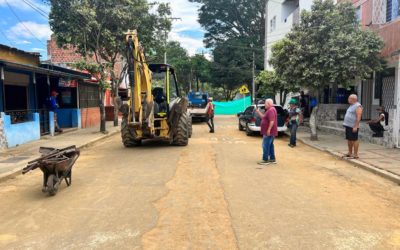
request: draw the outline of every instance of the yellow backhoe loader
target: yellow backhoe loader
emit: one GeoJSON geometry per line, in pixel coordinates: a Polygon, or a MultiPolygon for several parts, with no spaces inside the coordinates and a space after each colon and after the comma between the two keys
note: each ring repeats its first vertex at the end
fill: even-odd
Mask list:
{"type": "Polygon", "coordinates": [[[180,90],[173,67],[167,64],[147,64],[143,48],[139,42],[137,31],[129,31],[125,33],[126,37],[129,87],[127,100],[121,105],[120,110],[123,114],[123,118],[121,126],[121,134],[123,143],[125,147],[137,146],[141,144],[142,140],[149,139],[156,139],[167,140],[171,144],[181,146],[186,146],[191,135],[192,127],[190,114],[187,109],[188,103],[187,99],[180,96],[180,90]]]}

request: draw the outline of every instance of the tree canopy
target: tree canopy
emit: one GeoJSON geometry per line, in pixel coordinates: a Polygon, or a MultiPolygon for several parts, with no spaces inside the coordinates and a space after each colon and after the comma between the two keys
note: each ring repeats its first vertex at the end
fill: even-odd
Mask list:
{"type": "Polygon", "coordinates": [[[56,0],[48,0],[51,4],[51,11],[49,17],[50,26],[55,36],[57,43],[61,46],[68,44],[75,46],[80,54],[85,56],[91,54],[108,62],[112,61],[117,54],[124,54],[125,50],[125,37],[124,33],[129,29],[136,29],[140,37],[141,44],[145,47],[147,52],[150,52],[162,44],[165,32],[170,30],[171,24],[168,18],[171,14],[169,4],[161,4],[156,7],[156,11],[150,11],[153,4],[149,4],[146,0],[114,0],[110,1],[92,0],[76,0],[72,1],[56,0]]]}
{"type": "Polygon", "coordinates": [[[356,16],[354,8],[351,3],[342,3],[336,4],[331,0],[315,0],[311,11],[303,11],[301,15],[301,20],[283,40],[275,44],[272,48],[272,56],[270,62],[275,69],[277,74],[289,83],[298,85],[305,86],[311,89],[320,89],[329,84],[333,84],[347,86],[357,78],[361,79],[365,78],[374,71],[382,69],[382,60],[380,56],[380,52],[383,47],[383,43],[379,37],[371,31],[361,28],[356,16]]]}
{"type": "Polygon", "coordinates": [[[251,38],[250,40],[257,46],[262,48],[264,39],[265,19],[265,0],[189,0],[192,2],[196,2],[201,4],[199,11],[199,22],[206,31],[205,36],[205,42],[207,47],[213,47],[219,43],[222,43],[230,39],[245,38],[251,38]]]}

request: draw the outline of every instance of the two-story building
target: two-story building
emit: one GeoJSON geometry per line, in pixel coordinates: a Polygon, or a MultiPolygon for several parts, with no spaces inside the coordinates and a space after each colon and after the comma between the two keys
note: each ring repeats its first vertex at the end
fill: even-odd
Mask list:
{"type": "MultiPolygon", "coordinates": [[[[368,120],[377,117],[377,113],[376,108],[383,105],[389,114],[389,125],[386,129],[385,135],[383,139],[372,139],[372,141],[389,147],[400,147],[400,52],[400,0],[342,0],[338,2],[352,1],[361,25],[365,29],[370,29],[378,34],[384,42],[384,47],[381,53],[387,64],[386,69],[382,72],[374,72],[369,79],[357,82],[357,91],[364,109],[363,112],[363,120],[368,120]]],[[[368,129],[365,129],[366,138],[368,136],[368,129]]]]}

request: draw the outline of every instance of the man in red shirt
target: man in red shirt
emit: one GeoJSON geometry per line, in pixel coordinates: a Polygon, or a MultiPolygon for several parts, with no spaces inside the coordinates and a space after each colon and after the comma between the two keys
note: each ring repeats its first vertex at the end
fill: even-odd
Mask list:
{"type": "Polygon", "coordinates": [[[214,116],[214,104],[212,102],[212,97],[208,98],[208,103],[206,108],[207,110],[207,125],[209,126],[210,130],[209,132],[212,133],[214,133],[214,124],[213,120],[214,116]]]}
{"type": "Polygon", "coordinates": [[[276,161],[274,147],[274,138],[278,135],[277,120],[277,112],[274,106],[273,100],[268,98],[265,102],[265,108],[266,112],[262,113],[257,107],[256,112],[262,119],[261,124],[261,133],[263,136],[263,140],[262,144],[263,150],[263,154],[262,161],[258,162],[259,165],[263,165],[276,164],[276,161]]]}

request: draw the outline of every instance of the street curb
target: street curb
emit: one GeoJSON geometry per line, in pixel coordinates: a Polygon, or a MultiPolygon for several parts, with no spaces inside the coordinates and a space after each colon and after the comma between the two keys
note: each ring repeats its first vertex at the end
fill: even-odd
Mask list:
{"type": "Polygon", "coordinates": [[[397,184],[400,185],[400,177],[385,170],[355,159],[343,159],[341,154],[338,153],[334,151],[317,146],[304,140],[304,139],[299,138],[297,139],[306,145],[318,150],[331,154],[331,155],[340,160],[346,161],[350,163],[354,164],[354,166],[368,171],[379,176],[384,178],[397,184]]]}
{"type": "MultiPolygon", "coordinates": [[[[100,137],[96,138],[81,145],[76,148],[81,149],[87,148],[102,140],[106,139],[120,132],[119,128],[118,130],[113,131],[106,134],[104,134],[100,137]]],[[[22,168],[18,168],[11,171],[1,174],[0,175],[0,183],[5,181],[9,179],[15,178],[17,176],[22,174],[22,168]]]]}

